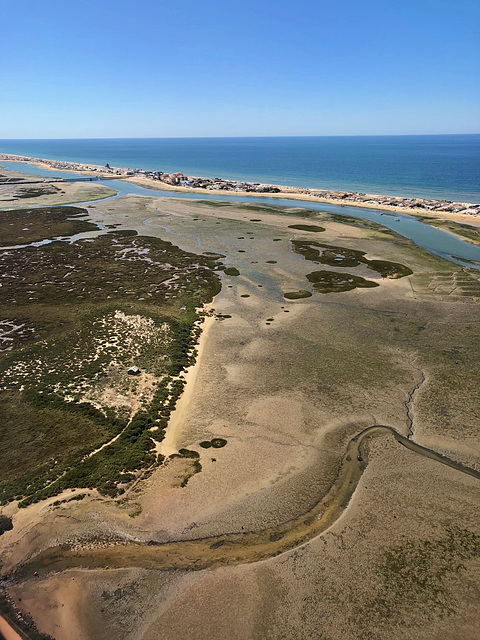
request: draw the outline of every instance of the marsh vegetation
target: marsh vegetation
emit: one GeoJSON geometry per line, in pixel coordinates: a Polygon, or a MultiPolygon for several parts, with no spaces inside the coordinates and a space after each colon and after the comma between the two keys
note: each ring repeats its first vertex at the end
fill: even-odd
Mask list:
{"type": "Polygon", "coordinates": [[[293,251],[305,257],[305,259],[319,263],[337,267],[356,267],[364,263],[368,268],[379,273],[382,277],[389,278],[399,278],[404,277],[413,273],[411,269],[401,264],[384,260],[372,259],[365,258],[365,252],[353,249],[311,241],[299,240],[291,240],[293,251]]]}
{"type": "Polygon", "coordinates": [[[18,244],[27,244],[62,236],[69,236],[79,233],[97,230],[98,226],[84,219],[88,212],[81,207],[68,207],[50,207],[34,209],[22,209],[3,211],[0,217],[0,246],[8,246],[18,244]]]}
{"type": "MultiPolygon", "coordinates": [[[[195,310],[219,292],[219,279],[213,271],[214,258],[189,254],[160,239],[119,231],[71,243],[56,241],[38,248],[4,249],[0,254],[3,276],[0,297],[4,334],[0,354],[0,437],[3,453],[0,468],[0,498],[3,503],[19,498],[22,506],[72,487],[98,488],[104,495],[117,496],[145,469],[161,463],[163,458],[155,453],[155,441],[161,440],[170,415],[185,383],[177,376],[196,359],[195,347],[203,317],[195,310]],[[132,365],[140,366],[140,375],[132,378],[127,372],[132,365]]],[[[95,226],[78,218],[84,210],[68,207],[6,212],[8,224],[14,242],[13,228],[29,227],[35,239],[67,231],[77,233],[80,225],[95,226]]]]}

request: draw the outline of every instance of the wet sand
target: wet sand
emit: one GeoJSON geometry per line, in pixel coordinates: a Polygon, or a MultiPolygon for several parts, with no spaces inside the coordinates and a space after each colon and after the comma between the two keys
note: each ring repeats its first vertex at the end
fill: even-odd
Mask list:
{"type": "Polygon", "coordinates": [[[466,529],[479,529],[474,509],[479,506],[476,480],[451,470],[445,475],[443,466],[404,449],[398,450],[391,438],[377,438],[369,449],[369,463],[347,511],[328,532],[297,549],[261,562],[196,571],[141,571],[137,569],[73,570],[20,584],[13,590],[17,597],[28,598],[27,607],[38,598],[40,627],[61,640],[77,637],[82,640],[174,640],[178,638],[257,640],[267,637],[276,640],[291,638],[346,640],[437,640],[441,637],[457,640],[476,640],[476,564],[463,558],[464,567],[455,578],[454,566],[445,565],[446,574],[438,586],[445,587],[450,603],[455,594],[455,611],[438,617],[433,612],[432,594],[400,591],[394,603],[379,571],[392,548],[400,548],[410,563],[409,544],[422,562],[422,577],[429,579],[435,569],[434,559],[426,563],[420,552],[426,543],[433,545],[444,536],[444,519],[430,498],[434,495],[447,506],[449,520],[466,529]],[[81,635],[68,635],[70,629],[57,626],[63,600],[63,590],[73,582],[81,585],[71,615],[82,622],[81,635]],[[472,508],[467,512],[463,506],[466,499],[472,508]],[[390,481],[394,468],[396,483],[390,481]],[[382,602],[391,609],[389,615],[382,602]]]}
{"type": "Polygon", "coordinates": [[[244,531],[234,534],[159,544],[150,541],[146,544],[127,543],[107,549],[76,551],[60,548],[51,548],[41,553],[23,567],[19,575],[24,579],[30,579],[37,574],[42,577],[52,571],[56,572],[78,567],[93,568],[110,567],[121,568],[133,566],[159,570],[183,569],[198,570],[217,566],[257,562],[297,548],[330,529],[346,510],[368,464],[368,445],[372,439],[392,434],[398,444],[420,455],[480,481],[480,472],[465,466],[415,443],[390,428],[382,426],[371,426],[350,440],[338,474],[327,493],[313,508],[294,519],[271,528],[259,531],[244,531]]]}
{"type": "MultiPolygon", "coordinates": [[[[281,525],[297,518],[302,530],[309,531],[308,518],[299,519],[330,491],[349,441],[366,426],[386,424],[407,436],[408,424],[405,403],[419,380],[418,367],[429,374],[411,406],[415,439],[434,448],[439,441],[454,459],[465,442],[471,448],[465,464],[479,461],[474,415],[462,415],[462,435],[455,418],[466,398],[454,388],[442,390],[451,418],[427,396],[444,374],[445,351],[463,343],[474,361],[478,347],[466,328],[472,323],[472,307],[464,301],[428,293],[428,276],[434,270],[447,279],[456,267],[405,242],[347,224],[325,222],[326,232],[307,236],[410,265],[415,275],[397,280],[383,280],[360,265],[355,273],[379,280],[379,288],[321,295],[294,302],[284,300],[282,292],[307,287],[306,275],[316,266],[290,250],[290,238],[306,236],[287,227],[303,218],[263,213],[254,216],[240,207],[235,211],[178,201],[174,203],[140,198],[124,198],[112,208],[99,202],[91,208],[92,219],[154,234],[192,251],[214,250],[226,255],[225,263],[241,271],[238,277],[223,276],[223,289],[212,305],[217,313],[232,316],[212,323],[195,373],[196,379],[174,440],[176,445],[198,450],[203,469],[180,488],[183,461],[173,460],[140,484],[121,504],[92,497],[56,510],[24,511],[37,519],[26,538],[13,531],[3,537],[15,534],[18,547],[6,549],[6,567],[30,558],[45,548],[72,544],[82,558],[102,557],[110,570],[72,571],[19,584],[14,591],[18,596],[29,590],[32,606],[39,591],[47,591],[53,614],[37,611],[44,630],[56,629],[59,640],[69,637],[67,621],[60,621],[58,605],[72,577],[82,583],[71,612],[81,640],[208,638],[277,639],[288,637],[345,639],[376,638],[435,640],[439,622],[436,618],[427,628],[428,608],[418,594],[412,598],[419,611],[418,628],[412,630],[388,621],[386,630],[367,606],[379,584],[376,569],[393,544],[445,535],[445,527],[455,524],[477,531],[471,500],[479,481],[405,449],[388,436],[372,439],[367,450],[369,463],[342,515],[323,533],[293,549],[268,560],[256,561],[290,541],[287,535],[270,541],[281,525]],[[168,570],[113,569],[117,561],[138,566],[138,558],[127,549],[144,549],[149,564],[159,549],[184,549],[194,571],[182,571],[173,554],[168,556],[168,570]],[[246,541],[247,533],[271,528],[271,532],[259,545],[249,565],[233,552],[229,557],[227,542],[211,550],[210,546],[235,535],[246,541]],[[236,565],[205,569],[195,551],[196,540],[209,537],[205,554],[236,565]],[[199,449],[199,442],[216,436],[226,438],[227,446],[216,451],[199,449]],[[95,531],[115,531],[115,545],[95,538],[95,531]]],[[[470,611],[465,588],[455,583],[451,588],[457,599],[455,622],[469,640],[467,622],[460,627],[459,617],[470,611]]],[[[471,379],[472,364],[464,359],[456,373],[461,387],[471,379]]],[[[383,587],[387,597],[394,587],[383,587]]]]}
{"type": "MultiPolygon", "coordinates": [[[[282,191],[278,193],[245,192],[225,191],[215,191],[198,188],[173,185],[146,178],[136,177],[129,177],[124,180],[146,188],[169,191],[203,194],[207,199],[209,195],[233,195],[245,197],[247,202],[249,197],[287,198],[300,201],[333,204],[340,206],[351,206],[366,209],[373,209],[408,215],[423,215],[427,217],[447,219],[459,223],[466,222],[475,226],[480,226],[480,216],[471,214],[451,213],[440,211],[430,211],[423,208],[413,208],[352,201],[339,198],[324,198],[305,193],[301,193],[301,189],[279,185],[264,185],[277,187],[282,191]]],[[[364,194],[367,198],[376,199],[386,197],[379,194],[364,194]]],[[[461,203],[468,206],[474,203],[461,203]]]]}

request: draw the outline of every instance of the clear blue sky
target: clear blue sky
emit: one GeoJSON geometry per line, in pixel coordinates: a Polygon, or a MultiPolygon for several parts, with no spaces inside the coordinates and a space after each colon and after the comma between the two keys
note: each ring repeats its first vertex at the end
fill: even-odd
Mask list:
{"type": "Polygon", "coordinates": [[[236,136],[470,133],[480,132],[480,2],[473,0],[237,0],[128,1],[124,0],[39,0],[3,1],[0,10],[0,138],[236,136]]]}

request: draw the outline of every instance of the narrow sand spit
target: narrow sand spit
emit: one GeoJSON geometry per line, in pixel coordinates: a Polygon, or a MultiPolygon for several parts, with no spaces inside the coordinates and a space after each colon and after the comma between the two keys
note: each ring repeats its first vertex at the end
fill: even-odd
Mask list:
{"type": "Polygon", "coordinates": [[[201,335],[197,347],[198,354],[195,364],[189,368],[185,376],[186,384],[180,399],[171,415],[166,433],[166,437],[158,446],[158,452],[165,456],[169,456],[178,451],[177,443],[184,423],[188,414],[188,411],[195,387],[195,384],[205,345],[209,331],[215,321],[215,316],[206,316],[204,321],[201,335]]]}
{"type": "MultiPolygon", "coordinates": [[[[279,193],[246,192],[227,191],[231,195],[240,195],[247,197],[286,198],[309,202],[313,202],[380,210],[410,215],[419,214],[425,216],[441,217],[457,222],[467,221],[475,226],[480,226],[480,219],[474,214],[451,213],[444,211],[431,211],[424,208],[407,208],[399,206],[369,202],[360,202],[342,199],[341,197],[319,197],[300,188],[283,185],[261,185],[265,186],[273,186],[280,189],[279,193]]],[[[124,178],[120,176],[113,176],[119,179],[153,190],[195,193],[208,196],[208,191],[202,188],[186,187],[179,185],[173,185],[148,178],[139,176],[124,178]]],[[[104,171],[104,167],[97,165],[88,165],[80,163],[70,163],[72,168],[66,169],[54,166],[47,159],[30,159],[25,165],[32,165],[42,169],[70,172],[76,168],[81,171],[83,175],[89,176],[112,177],[111,173],[104,171]]],[[[375,199],[388,197],[380,194],[365,194],[365,197],[375,199]]],[[[474,203],[460,203],[468,207],[474,203]]],[[[18,159],[24,159],[24,156],[14,156],[18,159]]],[[[10,154],[0,154],[5,156],[10,154]]]]}

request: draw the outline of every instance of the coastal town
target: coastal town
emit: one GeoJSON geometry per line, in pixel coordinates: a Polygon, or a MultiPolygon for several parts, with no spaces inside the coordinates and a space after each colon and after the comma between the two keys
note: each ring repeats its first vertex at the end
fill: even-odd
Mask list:
{"type": "Polygon", "coordinates": [[[109,178],[153,181],[160,182],[168,188],[180,190],[187,189],[241,193],[281,195],[301,199],[363,207],[384,208],[395,211],[458,214],[476,216],[480,215],[480,204],[410,197],[375,195],[350,191],[341,191],[263,184],[256,182],[237,181],[220,178],[207,178],[187,176],[180,172],[166,173],[168,172],[111,167],[108,163],[104,166],[43,159],[7,154],[0,154],[0,161],[23,162],[54,170],[83,172],[87,175],[93,175],[101,179],[109,178]]]}

